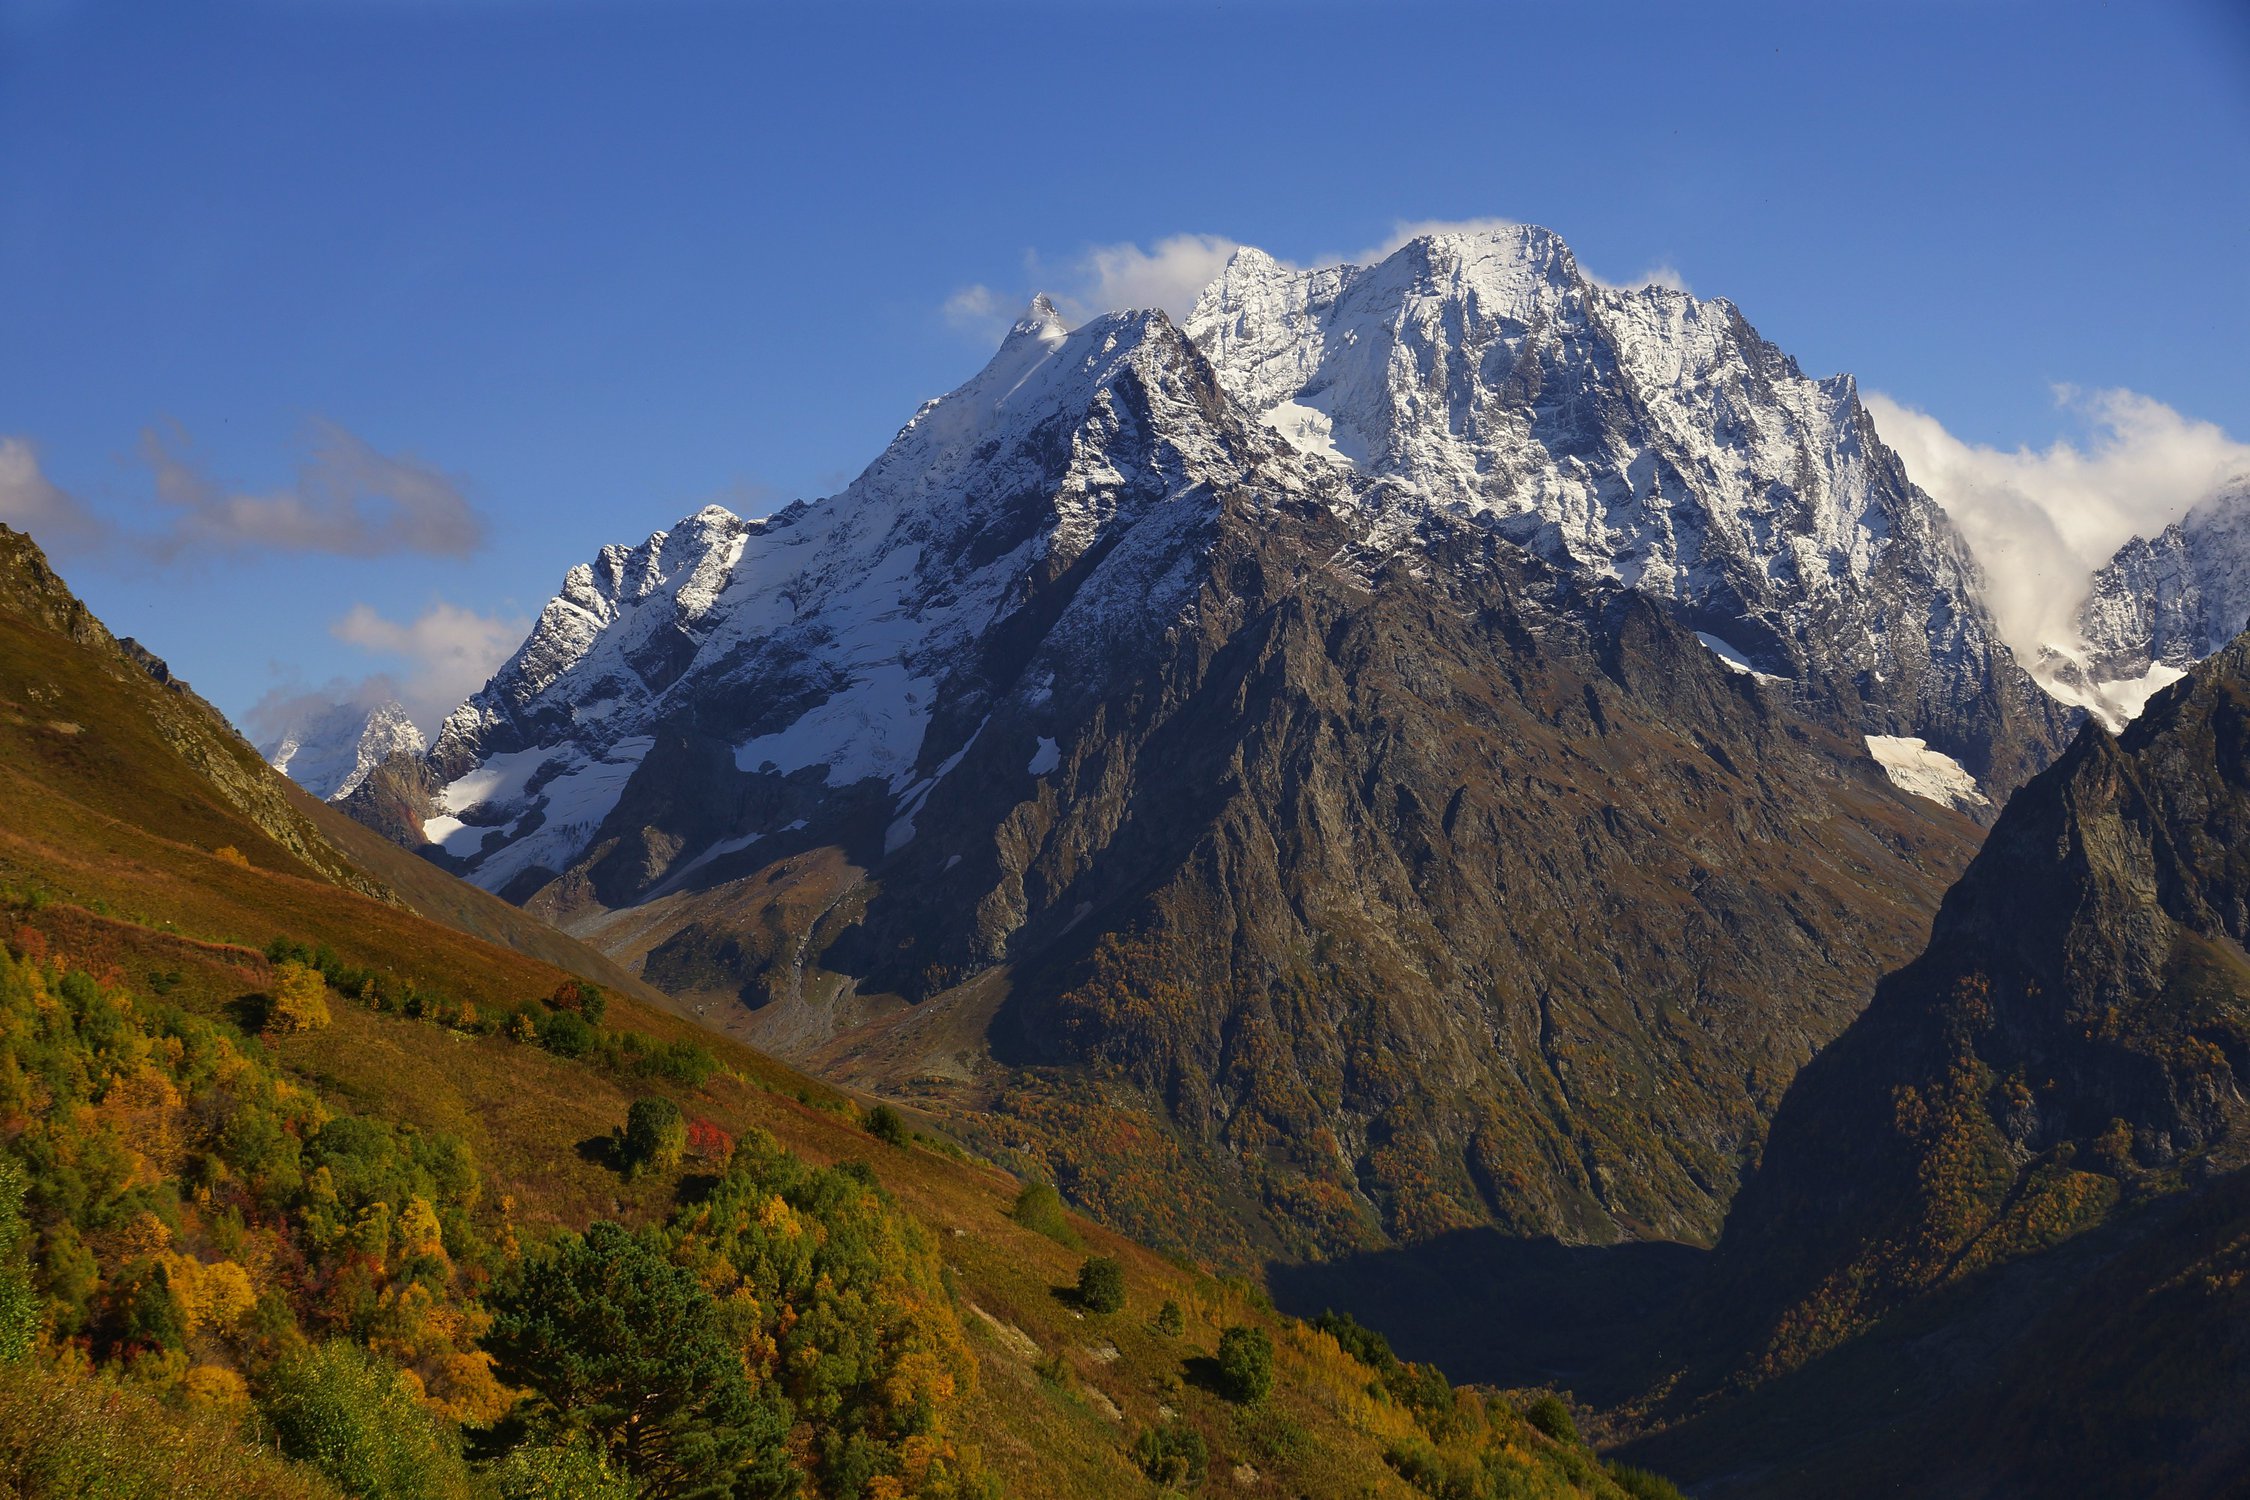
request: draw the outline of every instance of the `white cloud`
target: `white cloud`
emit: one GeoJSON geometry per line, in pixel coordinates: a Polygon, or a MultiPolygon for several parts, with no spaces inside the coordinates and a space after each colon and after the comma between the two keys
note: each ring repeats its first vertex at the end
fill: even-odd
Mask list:
{"type": "Polygon", "coordinates": [[[355,680],[339,677],[317,687],[309,687],[293,676],[269,690],[244,714],[242,726],[248,738],[262,749],[340,706],[349,705],[363,715],[385,702],[400,698],[398,683],[390,674],[378,674],[355,680]]]}
{"type": "Polygon", "coordinates": [[[975,284],[958,289],[943,305],[942,314],[949,325],[984,340],[998,340],[1010,325],[1010,313],[1005,300],[988,286],[975,284]]]}
{"type": "Polygon", "coordinates": [[[1431,219],[1394,221],[1388,236],[1375,245],[1351,255],[1318,258],[1313,264],[1335,264],[1372,265],[1384,259],[1412,240],[1433,235],[1466,235],[1487,234],[1524,227],[1520,222],[1508,218],[1489,216],[1455,220],[1431,219]]]}
{"type": "Polygon", "coordinates": [[[445,715],[486,682],[529,632],[531,622],[525,618],[485,615],[441,600],[410,621],[393,621],[361,602],[332,624],[331,633],[339,640],[400,663],[383,696],[397,696],[424,732],[432,732],[445,715]]]}
{"type": "Polygon", "coordinates": [[[2046,448],[2005,450],[1962,442],[1928,414],[1871,391],[1863,398],[1885,442],[1898,452],[1910,476],[1947,510],[1964,534],[1989,577],[1988,605],[2009,644],[2023,656],[2047,641],[2067,641],[2092,573],[2134,534],[2152,535],[2230,479],[2250,472],[2250,445],[2235,440],[2214,424],[2189,418],[2155,399],[2123,389],[2087,392],[2058,387],[2057,402],[2083,425],[2082,441],[2059,440],[2046,448]]]}
{"type": "Polygon", "coordinates": [[[31,535],[33,540],[50,553],[64,555],[96,550],[109,539],[109,527],[78,499],[49,480],[42,471],[36,446],[26,438],[0,436],[0,522],[31,535]]]}
{"type": "MultiPolygon", "coordinates": [[[[1059,311],[1075,323],[1105,312],[1151,307],[1163,309],[1176,320],[1184,318],[1203,289],[1215,279],[1242,242],[1223,235],[1186,233],[1166,236],[1145,247],[1135,241],[1097,245],[1058,265],[1049,265],[1035,252],[1026,256],[1030,279],[1052,295],[1059,311]]],[[[1384,240],[1354,253],[1317,256],[1304,263],[1277,257],[1284,266],[1373,265],[1415,238],[1439,234],[1483,234],[1522,227],[1518,221],[1497,217],[1396,220],[1384,240]]],[[[1014,300],[980,282],[956,290],[940,312],[950,325],[985,342],[1001,337],[1030,292],[1014,300]]],[[[1623,290],[1653,284],[1689,292],[1685,278],[1670,262],[1659,262],[1636,278],[1618,283],[1587,273],[1598,284],[1623,290]]]]}
{"type": "Polygon", "coordinates": [[[161,558],[200,548],[232,553],[272,550],[370,557],[401,553],[451,557],[468,557],[484,543],[485,523],[468,502],[458,482],[408,456],[383,454],[337,423],[315,418],[309,426],[310,453],[290,487],[264,494],[231,491],[207,476],[186,451],[192,444],[183,432],[144,431],[140,454],[154,474],[158,496],[173,512],[162,534],[149,544],[161,558]]]}
{"type": "Polygon", "coordinates": [[[1587,275],[1599,284],[1614,290],[1633,290],[1649,286],[1660,287],[1692,295],[1692,288],[1678,269],[1668,261],[1660,261],[1633,278],[1623,281],[1613,282],[1587,271],[1587,275]]]}
{"type": "MultiPolygon", "coordinates": [[[[1034,290],[1046,291],[1065,319],[1075,325],[1102,313],[1159,307],[1176,320],[1184,318],[1199,294],[1218,274],[1239,243],[1216,235],[1180,234],[1160,239],[1147,249],[1133,243],[1096,245],[1060,265],[1047,265],[1036,252],[1026,255],[1026,271],[1034,290]]],[[[940,309],[947,323],[985,343],[1000,338],[1030,301],[1032,290],[1012,298],[981,283],[959,288],[940,309]]]]}
{"type": "Polygon", "coordinates": [[[1092,247],[1075,264],[1072,280],[1062,294],[1095,313],[1138,308],[1161,308],[1176,319],[1184,318],[1203,289],[1216,277],[1241,243],[1225,237],[1201,234],[1180,234],[1164,237],[1147,250],[1130,242],[1092,247]]]}

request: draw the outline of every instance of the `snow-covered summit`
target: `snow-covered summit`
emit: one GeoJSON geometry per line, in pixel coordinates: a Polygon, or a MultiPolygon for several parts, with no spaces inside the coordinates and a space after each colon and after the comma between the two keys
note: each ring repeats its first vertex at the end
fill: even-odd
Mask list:
{"type": "Polygon", "coordinates": [[[2225,647],[2250,621],[2250,475],[2243,475],[2218,489],[2153,538],[2132,537],[2093,577],[2076,621],[2078,640],[2051,646],[2040,675],[2050,690],[2067,701],[2081,703],[2115,727],[2136,716],[2151,694],[2183,676],[2195,663],[2225,647]]]}
{"type": "Polygon", "coordinates": [[[358,701],[328,704],[306,713],[259,750],[268,763],[322,800],[334,801],[351,794],[374,768],[399,751],[416,757],[425,751],[425,740],[400,703],[389,699],[370,708],[358,701]]]}
{"type": "Polygon", "coordinates": [[[924,406],[853,483],[833,497],[749,521],[712,506],[634,548],[612,547],[571,572],[516,655],[447,721],[430,758],[445,786],[428,831],[490,888],[515,890],[566,869],[588,846],[666,726],[726,739],[738,769],[837,789],[873,780],[888,785],[910,836],[912,806],[978,723],[978,701],[1057,675],[1055,662],[1122,652],[1175,619],[1195,588],[1198,551],[1221,495],[1256,467],[1268,492],[1303,482],[1289,449],[1218,397],[1201,360],[1162,312],[1113,313],[1070,331],[1045,297],[1036,299],[983,370],[956,391],[924,406]],[[996,627],[1014,619],[1007,652],[992,649],[996,627]]]}
{"type": "Polygon", "coordinates": [[[1370,476],[1369,503],[1405,537],[1413,517],[1434,510],[1478,519],[1551,559],[1663,598],[1740,649],[1758,669],[1797,680],[1868,732],[1921,735],[1984,772],[1992,768],[1994,725],[1974,723],[1996,680],[2021,708],[2036,701],[1982,606],[1980,576],[1962,538],[1877,436],[1849,375],[1814,380],[1751,328],[1733,304],[1666,287],[1608,288],[1586,275],[1558,235],[1531,225],[1412,239],[1377,265],[1294,269],[1255,249],[1240,250],[1200,298],[1185,325],[1227,389],[1299,449],[1370,476]]]}

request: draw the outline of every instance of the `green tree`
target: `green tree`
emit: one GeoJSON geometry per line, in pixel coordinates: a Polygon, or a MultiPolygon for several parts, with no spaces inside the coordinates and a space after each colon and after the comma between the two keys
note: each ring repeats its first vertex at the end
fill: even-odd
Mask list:
{"type": "Polygon", "coordinates": [[[1273,1346],[1270,1336],[1262,1329],[1235,1324],[1222,1332],[1217,1351],[1218,1383],[1221,1394],[1239,1404],[1250,1405],[1262,1401],[1270,1391],[1273,1383],[1273,1346]]]}
{"type": "Polygon", "coordinates": [[[1533,1427],[1558,1442],[1576,1445],[1580,1439],[1570,1407],[1561,1399],[1552,1393],[1538,1396],[1524,1410],[1524,1417],[1533,1427]]]}
{"type": "Polygon", "coordinates": [[[1169,1337],[1178,1337],[1185,1333],[1185,1322],[1184,1311],[1175,1299],[1166,1299],[1155,1315],[1152,1325],[1156,1333],[1169,1337]]]}
{"type": "Polygon", "coordinates": [[[566,978],[552,993],[548,1002],[554,1009],[578,1012],[590,1025],[598,1026],[606,1014],[607,996],[598,986],[586,981],[566,978]]]}
{"type": "Polygon", "coordinates": [[[593,1049],[597,1039],[596,1029],[576,1011],[549,1011],[536,1022],[537,1037],[541,1046],[559,1056],[572,1059],[583,1057],[593,1049]]]}
{"type": "Polygon", "coordinates": [[[23,1359],[37,1343],[42,1321],[41,1299],[31,1283],[26,1256],[28,1229],[21,1208],[27,1185],[21,1167],[12,1159],[0,1157],[0,1365],[23,1359]]]}
{"type": "Polygon", "coordinates": [[[507,1379],[538,1391],[564,1429],[584,1429],[637,1481],[644,1496],[671,1497],[727,1491],[742,1497],[791,1493],[793,1476],[782,1443],[792,1418],[780,1398],[753,1399],[738,1352],[724,1338],[718,1307],[695,1276],[663,1259],[649,1241],[613,1223],[597,1222],[582,1237],[566,1236],[550,1254],[522,1262],[492,1296],[493,1326],[486,1343],[507,1379]]]}
{"type": "Polygon", "coordinates": [[[261,1408],[284,1454],[319,1469],[347,1493],[368,1500],[428,1500],[469,1494],[468,1470],[396,1369],[359,1348],[336,1340],[283,1359],[262,1380],[261,1408]]]}
{"type": "Polygon", "coordinates": [[[1135,1461],[1151,1481],[1164,1488],[1190,1490],[1200,1487],[1206,1477],[1208,1465],[1208,1447],[1200,1432],[1176,1423],[1171,1423],[1161,1427],[1146,1429],[1136,1439],[1131,1451],[1135,1461]]]}
{"type": "Polygon", "coordinates": [[[904,1118],[890,1104],[884,1103],[876,1106],[866,1117],[866,1127],[871,1134],[890,1145],[903,1148],[911,1144],[911,1132],[904,1118]]]}
{"type": "Polygon", "coordinates": [[[1033,1182],[1025,1185],[1018,1194],[1010,1215],[1016,1222],[1066,1246],[1076,1246],[1079,1242],[1078,1237],[1068,1224],[1061,1196],[1052,1184],[1033,1182]]]}
{"type": "Polygon", "coordinates": [[[1116,1259],[1097,1255],[1085,1261],[1079,1271],[1077,1281],[1077,1297],[1082,1307],[1091,1312],[1105,1314],[1118,1312],[1125,1307],[1126,1295],[1123,1267],[1116,1259]]]}
{"type": "Polygon", "coordinates": [[[1681,1492],[1671,1481],[1653,1471],[1620,1463],[1612,1463],[1607,1468],[1608,1476],[1633,1500],[1683,1500],[1681,1492]]]}
{"type": "Polygon", "coordinates": [[[529,1445],[510,1450],[491,1473],[500,1500],[636,1500],[637,1490],[630,1480],[612,1471],[599,1449],[581,1438],[553,1445],[529,1445]]]}
{"type": "Polygon", "coordinates": [[[687,1125],[681,1110],[673,1101],[660,1097],[645,1097],[632,1102],[619,1139],[619,1156],[628,1176],[673,1166],[680,1161],[686,1147],[687,1125]]]}

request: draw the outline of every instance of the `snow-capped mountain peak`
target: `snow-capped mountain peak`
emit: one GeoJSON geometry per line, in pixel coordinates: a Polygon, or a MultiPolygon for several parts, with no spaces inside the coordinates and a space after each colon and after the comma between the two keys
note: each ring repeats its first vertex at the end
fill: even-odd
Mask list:
{"type": "Polygon", "coordinates": [[[2030,767],[1989,713],[1993,682],[2035,738],[2048,711],[2001,642],[1981,602],[1981,577],[1958,532],[1877,437],[1849,375],[1815,380],[1758,335],[1731,303],[1660,286],[1614,289],[1588,278],[1558,235],[1533,225],[1411,239],[1376,265],[1295,269],[1253,249],[1236,252],[1185,324],[1227,390],[1297,448],[1377,480],[1365,493],[1376,521],[1405,545],[1418,518],[1433,511],[1478,520],[1556,562],[1654,595],[1740,648],[1760,670],[1792,679],[1865,733],[1917,736],[2004,782],[2030,767]]]}
{"type": "Polygon", "coordinates": [[[2132,537],[2093,577],[2077,619],[2077,639],[2051,644],[2040,666],[2043,683],[2062,700],[2082,704],[2114,728],[2137,716],[2151,695],[2183,676],[2195,663],[2225,647],[2250,619],[2250,474],[2226,482],[2153,538],[2132,537]]]}
{"type": "MultiPolygon", "coordinates": [[[[770,802],[768,825],[817,814],[821,795],[871,781],[910,803],[975,733],[977,705],[1006,690],[1019,665],[989,650],[995,628],[1013,616],[1041,622],[1023,647],[1084,661],[1129,649],[1184,608],[1219,494],[1255,465],[1283,490],[1306,482],[1283,446],[1224,403],[1185,336],[1159,311],[1108,314],[1072,330],[1040,296],[977,376],[920,410],[857,479],[833,497],[750,521],[713,506],[630,549],[612,546],[571,572],[514,658],[448,720],[431,757],[443,789],[426,830],[489,888],[518,892],[567,868],[587,848],[667,726],[725,735],[737,771],[803,786],[770,802]]],[[[911,837],[911,807],[900,806],[895,838],[911,837]]]]}
{"type": "Polygon", "coordinates": [[[390,699],[372,707],[352,702],[328,704],[305,714],[259,750],[265,760],[315,796],[332,802],[350,794],[375,767],[396,752],[416,756],[425,752],[425,740],[400,703],[390,699]]]}

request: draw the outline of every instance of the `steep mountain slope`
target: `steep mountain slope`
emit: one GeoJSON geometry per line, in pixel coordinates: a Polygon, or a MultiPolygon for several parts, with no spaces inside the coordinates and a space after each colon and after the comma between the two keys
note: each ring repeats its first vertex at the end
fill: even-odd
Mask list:
{"type": "Polygon", "coordinates": [[[1203,295],[1186,325],[1227,389],[1307,452],[1380,478],[1370,502],[1397,526],[1430,509],[1482,519],[1543,556],[1661,598],[1759,669],[1790,679],[1801,701],[1838,726],[1874,735],[1920,737],[2002,793],[2044,763],[2059,745],[2057,712],[2012,659],[1983,607],[1978,571],[1957,531],[1878,438],[1848,375],[1815,381],[1756,333],[1733,305],[1658,286],[1622,291],[1592,282],[1553,233],[1528,226],[1413,239],[1378,265],[1296,270],[1244,248],[1203,295]]]}
{"type": "MultiPolygon", "coordinates": [[[[1508,1403],[1450,1390],[1432,1371],[1390,1369],[1398,1398],[1331,1336],[1275,1315],[1252,1286],[1185,1269],[1085,1222],[1013,1212],[1020,1182],[931,1137],[878,1126],[833,1090],[621,992],[599,1006],[570,974],[319,877],[200,777],[151,725],[181,698],[129,661],[13,535],[0,641],[0,1287],[31,1271],[38,1348],[0,1348],[0,1488],[45,1499],[173,1479],[195,1493],[334,1495],[307,1459],[366,1494],[370,1446],[396,1494],[478,1494],[460,1460],[525,1444],[535,1465],[558,1414],[528,1392],[569,1393],[509,1350],[494,1316],[525,1278],[600,1219],[661,1248],[704,1311],[700,1324],[759,1403],[752,1493],[1098,1496],[1143,1493],[1165,1454],[1275,1493],[1412,1498],[1408,1472],[1489,1472],[1525,1495],[1623,1497],[1588,1450],[1541,1436],[1508,1403]],[[1231,1326],[1269,1341],[1273,1386],[1259,1401],[1232,1399],[1211,1355],[1231,1326]],[[627,1171],[633,1109],[672,1104],[688,1144],[627,1171]],[[1120,1263],[1124,1309],[1081,1309],[1069,1291],[1089,1253],[1120,1263]],[[283,1012],[313,964],[321,1007],[283,1012]],[[415,1477],[399,1478],[415,1431],[427,1438],[415,1477]],[[333,1379],[297,1375],[317,1348],[333,1379]]],[[[612,1323],[562,1352],[598,1380],[640,1328],[612,1323]]],[[[617,1493],[567,1469],[547,1493],[617,1493]]],[[[245,784],[281,785],[242,745],[245,784]]],[[[610,1444],[613,1471],[658,1440],[610,1444]]],[[[285,802],[309,823],[321,806],[296,790],[285,802]]],[[[571,1415],[607,1431],[585,1401],[571,1415]]]]}
{"type": "Polygon", "coordinates": [[[519,654],[446,725],[421,776],[394,762],[355,795],[423,828],[470,877],[587,938],[738,1034],[873,1087],[916,1090],[1126,1225],[1245,1261],[1270,1248],[1346,1245],[1490,1218],[1526,1231],[1709,1233],[1787,1075],[1841,1025],[1880,969],[1904,957],[1974,837],[1968,822],[1890,788],[1857,744],[1801,721],[1772,685],[1727,664],[1638,595],[1544,565],[1488,529],[1436,514],[1374,530],[1360,476],[1295,452],[1221,393],[1205,360],[1161,314],[1117,315],[1068,333],[1039,305],[975,381],[924,410],[841,496],[752,523],[713,509],[573,574],[519,654]]]}
{"type": "MultiPolygon", "coordinates": [[[[1730,1217],[1704,1304],[1735,1319],[1732,1353],[1752,1380],[1789,1374],[1802,1392],[1864,1383],[1908,1391],[1871,1434],[1840,1423],[1826,1437],[1854,1454],[1889,1446],[1890,1460],[1823,1493],[1892,1493],[1880,1480],[1914,1468],[1914,1493],[2039,1493],[2033,1476],[2100,1475],[2100,1493],[2233,1494],[2250,1437],[2239,1418],[2250,1393],[2244,1258],[2250,1243],[2250,951],[2250,637],[2243,637],[2158,696],[2120,738],[2089,726],[2059,763],[2018,792],[1940,913],[1927,953],[1884,984],[1864,1016],[1800,1075],[1776,1117],[1764,1161],[1730,1217]],[[1901,1373],[1929,1363],[1936,1339],[1976,1366],[1931,1388],[1901,1373]]],[[[1699,1466],[1693,1432],[1653,1448],[1699,1466]]],[[[1816,1471],[1851,1471],[1834,1453],[1816,1471]]]]}
{"type": "Polygon", "coordinates": [[[658,1004],[664,999],[602,955],[386,842],[271,771],[221,716],[135,641],[115,639],[57,577],[29,537],[0,526],[0,779],[12,808],[0,831],[0,870],[77,871],[55,894],[141,912],[174,902],[202,913],[203,930],[261,943],[268,937],[237,898],[249,866],[346,893],[378,932],[407,910],[658,1004]],[[146,838],[131,861],[87,860],[76,850],[119,847],[146,838]]]}
{"type": "Polygon", "coordinates": [[[359,703],[333,703],[305,716],[258,751],[267,762],[323,801],[337,801],[353,792],[375,768],[396,753],[418,758],[428,748],[421,733],[395,699],[368,708],[359,703]]]}
{"type": "Polygon", "coordinates": [[[2174,681],[2196,662],[2224,647],[2250,618],[2250,477],[2217,491],[2153,539],[2133,537],[2095,575],[2077,620],[2079,641],[2052,659],[2053,690],[2068,700],[2083,702],[2115,727],[2137,715],[2150,694],[2174,681]]]}

